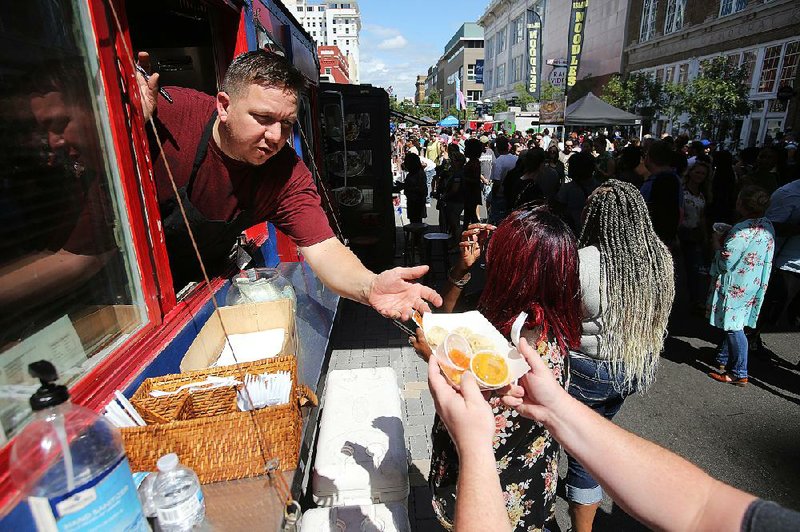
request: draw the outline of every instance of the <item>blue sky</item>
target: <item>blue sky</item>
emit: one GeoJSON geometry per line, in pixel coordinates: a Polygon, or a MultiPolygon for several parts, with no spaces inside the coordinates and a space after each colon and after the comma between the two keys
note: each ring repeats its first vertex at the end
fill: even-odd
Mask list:
{"type": "Polygon", "coordinates": [[[360,77],[362,83],[369,83],[386,88],[393,86],[395,95],[401,98],[414,95],[416,75],[427,73],[427,69],[442,55],[446,43],[464,22],[475,22],[483,14],[489,0],[461,0],[456,2],[436,0],[359,0],[362,25],[360,36],[360,77]]]}

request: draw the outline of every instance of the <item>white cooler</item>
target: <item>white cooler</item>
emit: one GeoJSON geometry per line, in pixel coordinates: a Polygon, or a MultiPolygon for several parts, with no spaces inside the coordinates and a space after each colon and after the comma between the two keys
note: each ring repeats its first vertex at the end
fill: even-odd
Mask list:
{"type": "Polygon", "coordinates": [[[300,531],[305,532],[407,532],[411,530],[406,507],[402,503],[395,503],[360,506],[345,506],[330,508],[316,508],[307,511],[303,514],[300,531]]]}
{"type": "Polygon", "coordinates": [[[409,494],[408,465],[403,426],[400,394],[395,373],[391,368],[368,368],[352,370],[337,370],[329,373],[324,399],[312,478],[313,500],[320,506],[365,505],[406,500],[409,494]]]}

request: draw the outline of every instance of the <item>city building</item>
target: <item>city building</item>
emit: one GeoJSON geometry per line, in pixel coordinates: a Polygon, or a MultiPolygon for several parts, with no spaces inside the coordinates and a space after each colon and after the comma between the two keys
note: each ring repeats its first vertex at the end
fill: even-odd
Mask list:
{"type": "Polygon", "coordinates": [[[349,68],[347,60],[338,46],[318,46],[318,54],[320,65],[320,80],[329,82],[345,84],[349,84],[349,68]]]}
{"type": "Polygon", "coordinates": [[[426,96],[426,92],[425,88],[427,75],[417,75],[414,100],[414,104],[419,104],[424,103],[426,96]]]}
{"type": "Polygon", "coordinates": [[[483,95],[483,82],[478,78],[479,64],[483,62],[484,54],[483,30],[477,23],[467,22],[460,27],[444,47],[444,52],[435,65],[429,68],[425,85],[426,93],[430,94],[433,89],[437,90],[440,95],[441,108],[445,112],[452,107],[456,107],[456,86],[458,85],[463,93],[468,106],[474,106],[482,101],[483,95]]]}
{"type": "MultiPolygon", "coordinates": [[[[685,0],[632,0],[633,4],[628,24],[629,43],[625,50],[625,72],[645,72],[664,82],[686,83],[698,74],[702,60],[721,55],[726,56],[733,64],[746,66],[753,111],[739,122],[730,139],[743,147],[761,145],[767,136],[791,127],[796,131],[800,127],[796,95],[788,103],[777,98],[780,87],[796,87],[798,82],[798,59],[800,55],[800,20],[797,0],[717,0],[705,2],[689,2],[685,0]]],[[[657,120],[653,126],[653,133],[678,132],[678,124],[671,124],[666,120],[657,120]]],[[[684,123],[685,117],[677,122],[684,123]]]]}
{"type": "MultiPolygon", "coordinates": [[[[542,21],[542,50],[540,79],[562,89],[565,80],[571,10],[572,2],[560,0],[493,0],[477,23],[484,27],[485,47],[484,82],[485,98],[510,100],[518,95],[515,87],[525,83],[529,57],[527,41],[527,10],[532,9],[538,13],[542,21]]],[[[579,82],[570,93],[570,100],[575,96],[580,96],[591,90],[597,92],[612,74],[621,72],[629,0],[591,0],[587,8],[583,50],[578,75],[579,82]]]]}
{"type": "Polygon", "coordinates": [[[361,17],[358,2],[354,0],[342,2],[338,0],[284,0],[284,4],[292,12],[303,27],[311,34],[318,46],[337,46],[346,58],[349,69],[348,79],[353,83],[359,83],[359,37],[361,26],[361,17]]]}

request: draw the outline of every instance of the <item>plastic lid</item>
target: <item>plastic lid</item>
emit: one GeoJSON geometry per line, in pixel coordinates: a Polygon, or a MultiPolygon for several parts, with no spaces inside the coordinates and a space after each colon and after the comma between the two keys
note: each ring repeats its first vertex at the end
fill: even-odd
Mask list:
{"type": "Polygon", "coordinates": [[[55,384],[58,379],[57,371],[53,364],[45,360],[41,360],[28,365],[28,371],[31,376],[40,380],[41,386],[31,397],[29,401],[33,411],[39,411],[60,405],[68,401],[70,397],[67,386],[55,384]]]}
{"type": "Polygon", "coordinates": [[[179,462],[178,457],[176,453],[170,453],[165,455],[158,459],[157,463],[157,467],[159,471],[164,472],[172,471],[178,466],[179,462]]]}

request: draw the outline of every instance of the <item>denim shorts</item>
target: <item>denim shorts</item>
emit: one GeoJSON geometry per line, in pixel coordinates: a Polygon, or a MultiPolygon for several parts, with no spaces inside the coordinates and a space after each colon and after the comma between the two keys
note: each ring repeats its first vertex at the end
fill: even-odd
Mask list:
{"type": "MultiPolygon", "coordinates": [[[[577,353],[570,352],[570,379],[569,394],[588,406],[601,415],[610,420],[618,413],[626,397],[630,392],[623,392],[623,378],[622,373],[613,376],[609,361],[596,360],[577,353]]],[[[568,501],[580,504],[594,504],[602,501],[603,493],[598,483],[580,463],[568,454],[568,470],[566,480],[566,492],[568,501]]]]}

